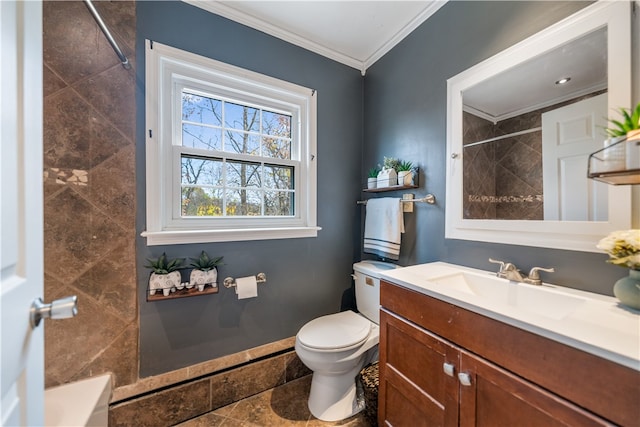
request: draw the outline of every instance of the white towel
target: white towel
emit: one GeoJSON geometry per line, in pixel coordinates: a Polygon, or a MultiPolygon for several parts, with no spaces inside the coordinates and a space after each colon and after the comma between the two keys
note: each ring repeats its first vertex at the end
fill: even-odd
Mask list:
{"type": "Polygon", "coordinates": [[[376,198],[367,200],[366,209],[365,227],[364,238],[364,252],[374,254],[384,258],[395,260],[399,259],[401,239],[401,233],[404,233],[404,224],[400,198],[376,198]]]}

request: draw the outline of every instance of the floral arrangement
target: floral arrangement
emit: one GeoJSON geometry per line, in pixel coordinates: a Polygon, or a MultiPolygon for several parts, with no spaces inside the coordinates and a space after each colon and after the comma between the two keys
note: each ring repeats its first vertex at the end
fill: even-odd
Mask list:
{"type": "Polygon", "coordinates": [[[600,240],[596,247],[603,250],[609,254],[610,258],[608,262],[617,265],[635,270],[640,270],[640,229],[633,229],[629,230],[625,230],[612,232],[606,237],[600,240]]]}

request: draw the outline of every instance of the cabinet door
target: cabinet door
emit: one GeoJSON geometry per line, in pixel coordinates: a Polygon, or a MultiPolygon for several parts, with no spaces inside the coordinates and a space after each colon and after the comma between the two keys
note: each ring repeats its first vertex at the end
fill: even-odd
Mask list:
{"type": "Polygon", "coordinates": [[[512,426],[526,427],[531,426],[551,427],[558,426],[596,426],[611,425],[602,419],[539,387],[492,364],[487,361],[465,351],[461,351],[460,362],[461,381],[460,390],[460,427],[475,426],[481,427],[512,426]]]}
{"type": "Polygon", "coordinates": [[[379,425],[417,427],[458,426],[458,382],[455,374],[459,365],[459,353],[457,349],[417,326],[391,313],[381,310],[380,358],[379,425]],[[444,373],[444,363],[451,367],[451,376],[444,373]]]}

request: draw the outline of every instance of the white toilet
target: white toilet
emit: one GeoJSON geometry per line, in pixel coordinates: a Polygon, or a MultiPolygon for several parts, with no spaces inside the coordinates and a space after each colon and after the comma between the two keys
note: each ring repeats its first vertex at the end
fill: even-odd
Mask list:
{"type": "Polygon", "coordinates": [[[378,359],[379,325],[379,294],[380,272],[398,267],[396,265],[377,261],[363,261],[354,264],[354,271],[356,302],[359,314],[352,311],[347,311],[320,317],[305,324],[297,334],[295,348],[297,354],[303,363],[313,371],[311,388],[308,404],[310,412],[317,418],[324,421],[338,421],[352,416],[364,408],[364,402],[358,402],[356,390],[356,376],[366,364],[378,359]]]}

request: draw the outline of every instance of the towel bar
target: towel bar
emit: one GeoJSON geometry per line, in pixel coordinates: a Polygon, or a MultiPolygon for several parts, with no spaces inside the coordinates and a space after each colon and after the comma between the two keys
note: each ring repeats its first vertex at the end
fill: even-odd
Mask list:
{"type": "MultiPolygon", "coordinates": [[[[401,199],[400,201],[403,203],[420,203],[435,204],[436,200],[435,196],[432,194],[427,194],[425,197],[417,199],[401,199]]],[[[362,204],[366,205],[367,204],[367,200],[360,200],[356,202],[358,203],[356,204],[362,204]]]]}

